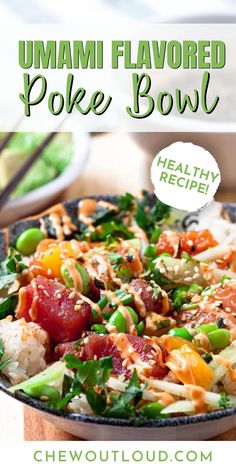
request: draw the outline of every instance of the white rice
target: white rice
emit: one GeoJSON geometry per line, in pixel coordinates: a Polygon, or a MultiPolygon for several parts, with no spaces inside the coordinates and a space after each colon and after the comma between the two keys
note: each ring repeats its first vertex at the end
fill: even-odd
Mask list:
{"type": "Polygon", "coordinates": [[[28,323],[23,319],[12,321],[12,317],[9,316],[5,319],[0,321],[0,339],[2,340],[4,347],[4,354],[0,362],[1,362],[11,357],[12,362],[7,365],[2,371],[2,372],[10,381],[12,385],[19,383],[40,372],[46,368],[45,355],[46,351],[46,347],[49,341],[48,334],[38,325],[32,322],[28,323]]]}

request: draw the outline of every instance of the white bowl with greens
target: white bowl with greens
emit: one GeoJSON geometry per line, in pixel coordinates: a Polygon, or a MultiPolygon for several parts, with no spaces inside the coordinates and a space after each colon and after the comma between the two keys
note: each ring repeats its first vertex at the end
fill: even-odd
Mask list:
{"type": "MultiPolygon", "coordinates": [[[[87,161],[89,149],[89,135],[85,133],[72,134],[63,132],[59,134],[44,151],[38,160],[29,171],[25,177],[18,185],[11,198],[0,212],[0,226],[4,226],[19,219],[24,216],[35,213],[46,207],[50,204],[78,178],[82,171],[87,161]]],[[[2,190],[30,153],[35,149],[45,136],[45,133],[31,133],[16,133],[5,149],[0,153],[0,190],[2,190]]]]}

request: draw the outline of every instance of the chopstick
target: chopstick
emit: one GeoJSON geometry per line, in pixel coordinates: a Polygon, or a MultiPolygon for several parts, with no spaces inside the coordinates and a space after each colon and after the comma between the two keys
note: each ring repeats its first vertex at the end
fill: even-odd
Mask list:
{"type": "Polygon", "coordinates": [[[49,134],[47,136],[42,142],[31,154],[28,158],[19,169],[6,186],[0,193],[0,209],[2,208],[8,199],[8,198],[12,192],[16,187],[21,180],[36,161],[41,154],[48,145],[57,135],[62,124],[62,121],[57,129],[49,134]]]}
{"type": "Polygon", "coordinates": [[[15,133],[15,131],[10,132],[6,133],[2,139],[1,138],[0,145],[0,152],[5,148],[14,135],[15,133]]]}
{"type": "Polygon", "coordinates": [[[4,149],[15,134],[18,128],[22,121],[22,117],[20,117],[15,124],[14,127],[13,131],[9,132],[6,133],[0,141],[0,152],[4,149]]]}

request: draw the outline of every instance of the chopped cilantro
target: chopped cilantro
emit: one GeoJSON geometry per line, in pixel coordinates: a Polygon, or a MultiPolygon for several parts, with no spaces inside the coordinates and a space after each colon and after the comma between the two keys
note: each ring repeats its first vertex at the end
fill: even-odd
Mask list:
{"type": "Polygon", "coordinates": [[[27,269],[27,267],[22,261],[22,256],[17,252],[16,252],[14,248],[10,248],[9,251],[8,255],[6,259],[0,262],[0,290],[14,282],[17,275],[21,273],[22,273],[23,270],[27,269]]]}
{"type": "Polygon", "coordinates": [[[156,226],[153,231],[150,237],[150,241],[152,244],[156,244],[157,243],[160,236],[162,232],[163,231],[159,228],[160,227],[156,225],[156,226]]]}
{"type": "Polygon", "coordinates": [[[72,369],[76,369],[76,378],[83,384],[85,384],[90,387],[95,386],[104,386],[110,375],[112,368],[112,356],[102,358],[98,360],[90,360],[82,362],[77,357],[72,354],[68,354],[63,357],[66,361],[67,368],[72,369]]]}
{"type": "Polygon", "coordinates": [[[106,399],[106,395],[97,392],[91,387],[90,386],[86,393],[86,397],[89,404],[94,413],[100,415],[104,415],[106,408],[107,403],[106,399]]]}
{"type": "Polygon", "coordinates": [[[132,239],[133,237],[133,233],[129,231],[125,225],[121,223],[115,221],[112,221],[104,223],[101,226],[101,230],[96,230],[90,234],[91,241],[103,241],[107,240],[108,237],[117,238],[121,237],[125,239],[132,239]]]}
{"type": "Polygon", "coordinates": [[[146,231],[151,240],[152,243],[156,243],[161,233],[161,231],[156,224],[163,222],[169,216],[170,212],[170,207],[157,199],[155,203],[152,207],[148,200],[149,194],[145,193],[143,199],[137,201],[137,206],[136,211],[134,214],[134,218],[137,224],[145,231],[146,231]]]}
{"type": "Polygon", "coordinates": [[[135,200],[133,195],[127,192],[125,195],[119,197],[118,202],[120,211],[129,211],[132,209],[133,205],[133,204],[135,200]]]}
{"type": "Polygon", "coordinates": [[[228,408],[232,405],[231,404],[228,394],[226,392],[222,392],[220,395],[220,399],[218,403],[219,407],[222,408],[228,408]]]}
{"type": "Polygon", "coordinates": [[[13,314],[16,307],[17,306],[18,298],[15,294],[14,296],[4,299],[0,304],[0,320],[5,318],[6,316],[11,315],[13,314]]]}
{"type": "Polygon", "coordinates": [[[160,222],[166,219],[170,214],[170,207],[164,203],[159,200],[157,200],[151,210],[150,217],[152,221],[156,222],[160,222]]]}
{"type": "Polygon", "coordinates": [[[135,406],[138,404],[142,397],[145,385],[141,385],[136,370],[134,370],[131,378],[126,388],[124,393],[111,393],[109,400],[110,400],[105,412],[105,416],[110,417],[117,418],[121,418],[125,419],[135,415],[135,406]]]}
{"type": "Polygon", "coordinates": [[[81,393],[85,394],[88,402],[91,408],[95,414],[111,417],[128,418],[135,415],[136,411],[135,407],[139,403],[142,398],[143,392],[145,385],[141,385],[135,369],[124,393],[116,392],[109,393],[107,389],[106,384],[112,369],[112,357],[105,357],[98,360],[80,361],[77,357],[72,354],[68,354],[64,357],[68,369],[74,369],[74,378],[65,374],[63,385],[63,393],[61,399],[54,401],[47,402],[47,406],[58,410],[64,408],[75,396],[79,396],[81,393]]]}
{"type": "Polygon", "coordinates": [[[97,206],[96,213],[90,215],[93,221],[93,226],[95,226],[95,227],[100,225],[103,223],[113,220],[117,213],[115,210],[107,208],[97,206]]]}
{"type": "MultiPolygon", "coordinates": [[[[63,397],[59,400],[47,402],[47,406],[59,410],[66,406],[74,397],[80,395],[80,393],[85,393],[87,397],[88,403],[91,399],[96,397],[96,393],[93,387],[97,386],[105,388],[105,384],[109,377],[112,369],[112,357],[105,357],[99,360],[80,361],[74,354],[66,354],[64,357],[68,369],[72,369],[75,371],[74,378],[66,378],[66,383],[64,380],[63,389],[63,397]],[[95,393],[93,395],[92,389],[95,393]]],[[[95,411],[101,414],[101,412],[95,411]]]]}
{"type": "Polygon", "coordinates": [[[160,293],[160,288],[158,286],[154,285],[152,286],[153,292],[152,298],[155,299],[157,299],[159,297],[160,293]]]}
{"type": "Polygon", "coordinates": [[[86,337],[84,337],[76,341],[75,342],[72,346],[72,349],[75,349],[76,351],[77,347],[78,347],[85,341],[86,337]]]}
{"type": "Polygon", "coordinates": [[[112,252],[108,254],[109,259],[114,269],[118,269],[119,265],[123,262],[123,259],[121,255],[117,253],[112,252]]]}
{"type": "Polygon", "coordinates": [[[163,276],[158,268],[153,268],[153,269],[145,271],[143,275],[145,280],[149,281],[151,280],[155,281],[158,285],[162,287],[169,284],[169,280],[163,276]]]}

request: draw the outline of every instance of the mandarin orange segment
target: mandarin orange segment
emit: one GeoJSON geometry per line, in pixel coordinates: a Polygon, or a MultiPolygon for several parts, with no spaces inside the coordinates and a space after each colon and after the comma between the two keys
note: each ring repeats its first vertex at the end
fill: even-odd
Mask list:
{"type": "Polygon", "coordinates": [[[75,240],[59,242],[50,239],[42,241],[43,244],[39,243],[37,250],[37,255],[36,264],[46,270],[48,276],[56,278],[61,279],[60,273],[60,269],[62,264],[65,259],[72,258],[76,259],[76,258],[81,251],[79,243],[75,240]]]}
{"type": "Polygon", "coordinates": [[[211,387],[214,375],[212,371],[208,365],[201,357],[201,356],[188,345],[186,343],[178,349],[173,350],[169,355],[166,363],[169,368],[177,378],[180,381],[184,384],[191,384],[200,386],[206,390],[209,390],[211,387]]]}
{"type": "Polygon", "coordinates": [[[179,337],[177,336],[164,335],[160,338],[160,342],[162,343],[169,353],[174,350],[178,349],[185,345],[186,345],[195,350],[190,341],[187,340],[179,337]]]}
{"type": "Polygon", "coordinates": [[[51,246],[48,250],[42,253],[41,253],[39,261],[43,268],[49,271],[49,275],[54,277],[55,278],[60,278],[60,269],[62,262],[61,252],[59,246],[55,244],[51,246]]]}

